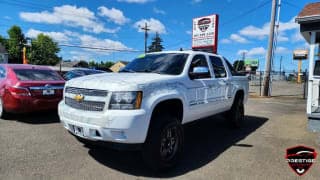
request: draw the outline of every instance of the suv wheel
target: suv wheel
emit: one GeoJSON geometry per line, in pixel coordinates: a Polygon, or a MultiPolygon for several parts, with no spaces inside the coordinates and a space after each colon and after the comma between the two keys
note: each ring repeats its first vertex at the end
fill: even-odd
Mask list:
{"type": "Polygon", "coordinates": [[[162,116],[158,116],[153,119],[150,128],[148,136],[143,148],[142,154],[145,161],[148,166],[155,171],[167,169],[173,167],[178,161],[181,155],[183,143],[183,129],[181,124],[177,118],[171,117],[168,115],[164,115],[162,116]]]}

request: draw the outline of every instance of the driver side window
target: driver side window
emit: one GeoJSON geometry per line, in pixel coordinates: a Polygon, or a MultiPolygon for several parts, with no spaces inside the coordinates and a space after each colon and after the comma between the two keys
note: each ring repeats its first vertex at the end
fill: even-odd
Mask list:
{"type": "MultiPolygon", "coordinates": [[[[195,55],[192,60],[190,65],[189,72],[190,73],[194,72],[194,69],[198,67],[199,68],[207,68],[209,70],[208,64],[205,56],[203,55],[195,55]]],[[[195,78],[196,79],[200,79],[211,78],[210,72],[208,73],[203,75],[195,78]]]]}

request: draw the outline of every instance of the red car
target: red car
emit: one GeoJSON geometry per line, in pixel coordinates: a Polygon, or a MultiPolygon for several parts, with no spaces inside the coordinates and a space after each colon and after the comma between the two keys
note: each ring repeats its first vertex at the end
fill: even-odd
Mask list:
{"type": "Polygon", "coordinates": [[[63,89],[65,81],[63,79],[59,74],[48,67],[32,65],[12,64],[0,64],[0,118],[7,112],[14,113],[23,113],[35,111],[50,110],[57,109],[57,104],[61,101],[63,94],[63,89]]]}

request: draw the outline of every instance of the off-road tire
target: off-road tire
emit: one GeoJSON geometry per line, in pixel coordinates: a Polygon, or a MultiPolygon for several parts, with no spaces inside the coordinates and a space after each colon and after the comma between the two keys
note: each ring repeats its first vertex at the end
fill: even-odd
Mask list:
{"type": "Polygon", "coordinates": [[[236,128],[240,128],[244,124],[245,118],[244,111],[244,107],[243,98],[239,96],[236,96],[234,100],[233,104],[231,108],[227,113],[227,117],[230,122],[232,126],[232,127],[236,128]]]}
{"type": "Polygon", "coordinates": [[[183,128],[181,124],[176,117],[171,116],[166,114],[159,114],[154,117],[151,121],[150,127],[146,141],[143,146],[142,153],[143,158],[146,164],[149,168],[155,172],[157,172],[169,169],[175,166],[179,160],[181,156],[183,147],[184,135],[183,128]],[[167,155],[169,157],[164,157],[167,155]]]}

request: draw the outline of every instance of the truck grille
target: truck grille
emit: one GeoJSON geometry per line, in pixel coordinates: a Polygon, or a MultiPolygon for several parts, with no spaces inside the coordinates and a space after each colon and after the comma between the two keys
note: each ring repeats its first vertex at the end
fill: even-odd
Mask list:
{"type": "Polygon", "coordinates": [[[89,89],[81,88],[70,87],[66,87],[65,92],[67,93],[76,94],[80,94],[88,96],[92,96],[105,97],[108,95],[108,91],[104,90],[89,89]]]}
{"type": "Polygon", "coordinates": [[[88,111],[103,111],[104,107],[105,107],[105,103],[104,102],[92,101],[76,101],[75,99],[67,97],[65,97],[65,101],[66,105],[67,105],[73,108],[88,111]]]}

